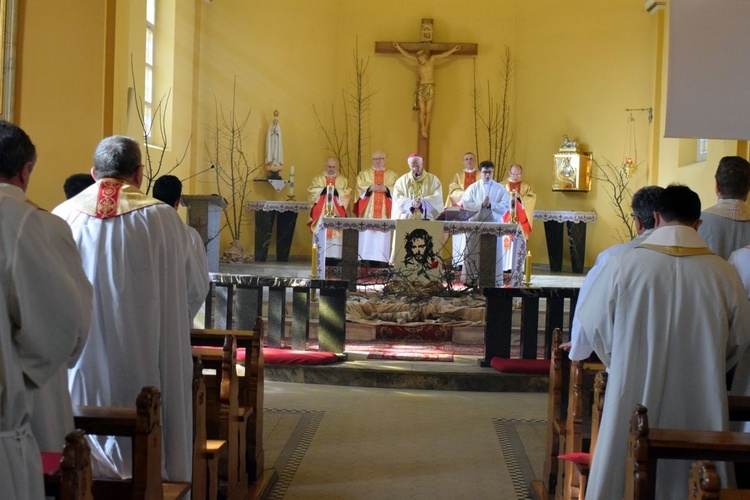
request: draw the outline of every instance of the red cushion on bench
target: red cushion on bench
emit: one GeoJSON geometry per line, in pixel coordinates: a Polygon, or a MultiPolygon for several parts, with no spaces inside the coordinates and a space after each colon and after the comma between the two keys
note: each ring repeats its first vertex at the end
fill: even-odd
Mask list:
{"type": "Polygon", "coordinates": [[[41,452],[42,459],[43,469],[44,474],[51,474],[58,470],[60,466],[60,462],[62,457],[62,452],[41,452]]]}
{"type": "Polygon", "coordinates": [[[558,458],[563,460],[570,461],[577,464],[586,466],[590,466],[591,454],[584,452],[576,452],[557,456],[558,458]]]}
{"type": "Polygon", "coordinates": [[[340,361],[335,353],[316,351],[303,351],[286,349],[270,348],[263,348],[265,364],[289,364],[312,365],[321,365],[334,363],[340,361]]]}
{"type": "Polygon", "coordinates": [[[497,357],[491,359],[491,366],[499,372],[508,373],[542,374],[548,374],[550,367],[550,360],[528,359],[512,359],[497,357]]]}

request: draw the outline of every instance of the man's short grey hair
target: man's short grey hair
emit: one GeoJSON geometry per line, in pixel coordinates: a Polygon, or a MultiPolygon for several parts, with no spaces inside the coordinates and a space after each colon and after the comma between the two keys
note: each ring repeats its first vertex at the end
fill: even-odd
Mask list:
{"type": "Polygon", "coordinates": [[[407,162],[410,167],[412,163],[412,160],[416,160],[421,166],[423,163],[423,158],[420,156],[409,156],[407,162]]]}
{"type": "Polygon", "coordinates": [[[107,177],[121,179],[126,179],[132,177],[141,163],[141,154],[139,142],[129,137],[116,135],[104,139],[99,143],[95,151],[94,158],[94,168],[98,178],[107,177]]]}

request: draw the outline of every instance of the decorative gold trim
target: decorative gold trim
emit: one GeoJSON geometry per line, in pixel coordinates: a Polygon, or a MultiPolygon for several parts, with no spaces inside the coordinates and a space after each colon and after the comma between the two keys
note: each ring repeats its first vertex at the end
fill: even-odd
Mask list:
{"type": "Polygon", "coordinates": [[[684,256],[707,255],[713,255],[713,253],[708,247],[692,247],[670,246],[665,246],[644,243],[637,246],[639,247],[657,251],[669,255],[680,257],[684,256]]]}

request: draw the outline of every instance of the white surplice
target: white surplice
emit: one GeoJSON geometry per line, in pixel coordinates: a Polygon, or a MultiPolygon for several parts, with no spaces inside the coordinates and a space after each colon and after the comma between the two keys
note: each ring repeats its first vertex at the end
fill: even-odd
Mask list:
{"type": "MultiPolygon", "coordinates": [[[[750,341],[750,306],[738,274],[731,265],[716,255],[703,253],[709,251],[704,242],[693,229],[685,226],[668,226],[656,229],[638,247],[610,259],[592,285],[576,314],[597,355],[608,368],[609,375],[601,425],[587,488],[586,499],[621,499],[624,490],[626,454],[630,422],[636,403],[647,406],[650,427],[720,431],[728,429],[726,374],[750,341]]],[[[689,461],[659,461],[656,497],[662,499],[687,498],[689,461]]]]}
{"type": "Polygon", "coordinates": [[[610,247],[601,252],[597,257],[594,266],[588,271],[580,288],[575,313],[570,332],[571,346],[568,357],[572,360],[584,360],[590,357],[593,349],[586,335],[582,332],[580,322],[577,317],[577,313],[580,306],[605,264],[613,257],[632,249],[642,242],[653,230],[648,230],[630,241],[610,247]]]}
{"type": "MultiPolygon", "coordinates": [[[[493,180],[485,182],[481,179],[470,186],[464,193],[461,203],[465,209],[479,211],[470,221],[501,223],[505,214],[510,208],[510,197],[503,185],[493,180]],[[490,208],[483,208],[482,204],[486,196],[489,196],[490,208]]],[[[467,236],[467,241],[462,272],[462,278],[464,282],[469,282],[479,277],[471,275],[477,273],[478,268],[476,263],[478,259],[480,236],[471,234],[467,236]]],[[[502,284],[503,265],[505,252],[503,248],[502,237],[497,238],[495,284],[502,284]]],[[[509,250],[508,254],[512,262],[509,250]]]]}
{"type": "Polygon", "coordinates": [[[717,204],[701,212],[702,225],[698,228],[698,233],[704,240],[712,251],[727,260],[733,251],[750,244],[750,208],[745,201],[734,199],[720,199],[717,204]]]}
{"type": "MultiPolygon", "coordinates": [[[[70,372],[70,391],[75,405],[133,406],[142,387],[154,386],[162,391],[163,473],[168,481],[190,481],[192,456],[192,366],[190,336],[192,318],[205,299],[209,285],[208,276],[191,248],[189,233],[173,208],[161,203],[142,207],[104,220],[81,212],[76,206],[78,197],[96,195],[101,180],[82,193],[58,206],[53,212],[68,221],[82,257],[85,271],[94,288],[94,306],[89,339],[78,362],[70,372]]],[[[110,477],[131,477],[131,450],[127,439],[92,438],[92,454],[95,474],[110,477]]]]}
{"type": "MultiPolygon", "coordinates": [[[[750,396],[750,348],[743,353],[739,360],[733,380],[730,394],[745,396],[750,396]]],[[[737,270],[739,274],[747,295],[750,299],[750,246],[738,249],[731,254],[729,261],[737,270]]],[[[732,430],[750,432],[750,422],[744,422],[740,423],[732,422],[731,424],[732,430]]]]}
{"type": "MultiPolygon", "coordinates": [[[[0,319],[0,477],[3,498],[42,498],[44,494],[40,449],[32,433],[30,422],[32,410],[52,435],[58,430],[64,434],[73,429],[72,408],[65,384],[65,365],[80,351],[86,338],[91,314],[91,288],[82,269],[81,260],[67,226],[57,218],[27,202],[24,192],[16,186],[0,183],[0,289],[0,306],[5,312],[0,319]],[[43,403],[57,406],[38,407],[41,398],[43,403]],[[44,388],[44,397],[37,392],[44,388]]],[[[54,451],[61,451],[64,441],[54,446],[54,451]]]]}

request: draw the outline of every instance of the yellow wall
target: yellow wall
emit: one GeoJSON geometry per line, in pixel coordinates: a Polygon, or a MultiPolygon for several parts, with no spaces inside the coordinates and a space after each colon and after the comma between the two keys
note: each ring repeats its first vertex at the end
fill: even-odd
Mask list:
{"type": "Polygon", "coordinates": [[[77,3],[77,8],[73,9],[64,2],[19,2],[19,11],[16,94],[15,98],[14,121],[23,127],[37,147],[38,160],[27,195],[42,207],[50,209],[65,199],[62,187],[65,178],[73,173],[88,172],[92,165],[93,151],[103,132],[103,99],[105,20],[105,3],[100,0],[86,0],[77,3]]]}
{"type": "MultiPolygon", "coordinates": [[[[684,182],[698,191],[705,206],[713,203],[712,175],[718,157],[738,151],[735,141],[711,141],[706,164],[678,167],[678,140],[662,139],[666,74],[668,13],[647,14],[639,0],[524,2],[517,0],[474,0],[461,3],[447,0],[382,1],[348,0],[289,0],[261,3],[231,0],[213,2],[162,0],[158,15],[173,17],[162,24],[172,58],[164,65],[157,97],[171,87],[172,97],[168,112],[168,148],[164,163],[169,168],[188,152],[175,174],[183,178],[201,172],[211,161],[207,149],[218,106],[226,114],[231,108],[233,83],[237,81],[236,112],[243,117],[250,110],[243,147],[254,163],[263,162],[265,133],[274,109],[280,110],[286,168],[296,165],[296,200],[304,200],[307,183],[321,170],[328,152],[312,106],[329,125],[332,104],[341,113],[342,90],[352,90],[354,48],[368,62],[367,89],[374,92],[365,128],[364,166],[374,149],[387,151],[390,168],[406,173],[406,157],[417,148],[417,114],[411,108],[416,77],[414,67],[398,54],[374,54],[375,41],[418,41],[421,17],[435,19],[435,41],[479,44],[477,57],[453,56],[437,64],[429,169],[447,184],[465,151],[475,149],[472,93],[474,70],[485,107],[487,79],[492,81],[494,98],[500,95],[500,58],[509,46],[515,65],[509,98],[514,139],[510,160],[525,165],[525,178],[537,187],[539,210],[597,210],[600,222],[588,226],[586,265],[591,265],[598,252],[616,242],[613,229],[617,223],[601,183],[594,181],[590,193],[551,192],[552,159],[565,133],[600,160],[622,161],[628,108],[655,107],[653,124],[636,111],[639,169],[631,183],[634,190],[648,183],[684,182]]],[[[130,59],[143,60],[143,3],[121,0],[87,1],[86,8],[74,9],[21,1],[16,121],[29,132],[39,149],[40,161],[29,195],[48,209],[62,201],[61,183],[68,174],[88,170],[94,146],[105,133],[139,134],[134,114],[130,59]],[[104,47],[112,39],[111,52],[104,47]]],[[[300,215],[291,256],[309,256],[310,236],[300,215]]],[[[211,172],[187,180],[186,193],[216,193],[211,172]]],[[[537,224],[530,243],[535,263],[547,263],[542,224],[537,224]]],[[[267,183],[252,183],[251,199],[286,199],[286,189],[277,195],[267,183]]],[[[253,226],[246,226],[241,240],[252,249],[253,226]]],[[[136,62],[136,87],[142,92],[143,70],[136,62]]],[[[484,138],[480,139],[479,159],[487,156],[484,138]]]]}

